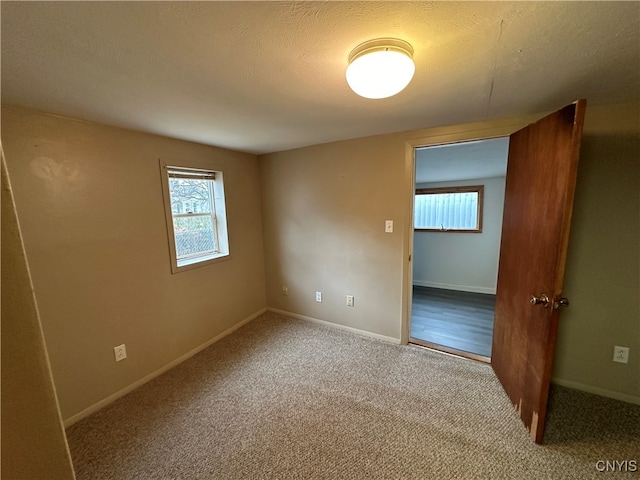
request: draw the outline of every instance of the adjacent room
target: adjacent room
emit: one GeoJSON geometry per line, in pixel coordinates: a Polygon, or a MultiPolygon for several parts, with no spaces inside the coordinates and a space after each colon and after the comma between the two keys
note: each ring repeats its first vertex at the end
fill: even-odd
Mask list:
{"type": "Polygon", "coordinates": [[[457,143],[415,149],[415,173],[416,194],[414,205],[413,270],[413,287],[410,336],[411,342],[490,362],[504,196],[508,151],[508,138],[503,137],[477,141],[457,143]]]}
{"type": "Polygon", "coordinates": [[[414,478],[602,478],[603,473],[637,477],[640,442],[640,2],[33,2],[1,1],[2,266],[1,271],[1,475],[3,479],[414,478]],[[448,224],[433,205],[447,195],[459,202],[464,222],[448,224]],[[483,302],[436,319],[450,297],[483,302]],[[374,68],[374,59],[395,62],[374,68]]]}

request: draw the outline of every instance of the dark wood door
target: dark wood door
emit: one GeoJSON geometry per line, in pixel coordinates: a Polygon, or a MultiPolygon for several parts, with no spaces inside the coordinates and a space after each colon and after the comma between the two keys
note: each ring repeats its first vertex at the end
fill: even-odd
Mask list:
{"type": "Polygon", "coordinates": [[[562,289],[577,170],[579,151],[586,101],[580,100],[511,135],[507,170],[502,235],[498,276],[491,363],[496,374],[534,440],[540,444],[543,438],[549,388],[560,309],[558,304],[562,296],[562,289]],[[531,301],[533,295],[541,302],[534,305],[531,301]],[[549,298],[548,305],[543,300],[543,294],[549,298]]]}

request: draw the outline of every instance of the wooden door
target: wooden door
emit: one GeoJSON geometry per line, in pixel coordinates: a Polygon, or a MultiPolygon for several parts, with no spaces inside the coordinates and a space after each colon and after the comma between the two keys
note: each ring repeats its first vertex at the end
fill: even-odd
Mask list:
{"type": "Polygon", "coordinates": [[[535,442],[542,443],[547,403],[562,292],[563,279],[576,179],[579,151],[586,101],[580,100],[511,135],[507,170],[502,234],[497,289],[491,364],[495,372],[535,442]],[[542,296],[547,295],[549,301],[546,307],[542,296]],[[531,304],[532,297],[536,297],[540,303],[531,304]]]}

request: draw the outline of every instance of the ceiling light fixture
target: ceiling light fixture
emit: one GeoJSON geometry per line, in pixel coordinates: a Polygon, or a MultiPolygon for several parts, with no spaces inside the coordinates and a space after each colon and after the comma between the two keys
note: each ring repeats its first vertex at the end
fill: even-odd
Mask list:
{"type": "Polygon", "coordinates": [[[349,64],[346,71],[346,80],[352,90],[359,95],[366,98],[377,99],[390,97],[402,91],[410,82],[415,72],[415,66],[412,58],[413,54],[413,49],[409,43],[398,39],[384,38],[367,41],[361,44],[354,49],[349,56],[349,64]]]}

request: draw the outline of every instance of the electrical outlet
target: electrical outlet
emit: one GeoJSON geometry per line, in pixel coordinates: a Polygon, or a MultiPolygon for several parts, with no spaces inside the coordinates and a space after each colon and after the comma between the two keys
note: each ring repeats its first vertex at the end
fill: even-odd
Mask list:
{"type": "Polygon", "coordinates": [[[115,359],[116,362],[123,360],[127,358],[126,348],[125,344],[123,344],[118,346],[114,347],[114,351],[115,359]]]}
{"type": "Polygon", "coordinates": [[[628,363],[629,349],[628,347],[614,346],[613,361],[615,362],[624,363],[628,363]]]}
{"type": "Polygon", "coordinates": [[[315,298],[316,302],[321,303],[322,301],[322,292],[316,291],[315,296],[315,298]]]}
{"type": "Polygon", "coordinates": [[[285,285],[283,285],[282,288],[282,295],[287,296],[288,294],[288,287],[285,285]]]}
{"type": "Polygon", "coordinates": [[[349,307],[354,307],[354,296],[352,295],[346,295],[346,306],[349,307]]]}

